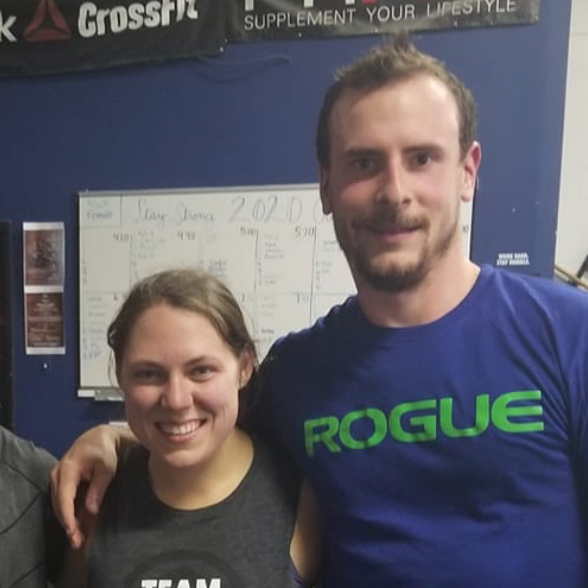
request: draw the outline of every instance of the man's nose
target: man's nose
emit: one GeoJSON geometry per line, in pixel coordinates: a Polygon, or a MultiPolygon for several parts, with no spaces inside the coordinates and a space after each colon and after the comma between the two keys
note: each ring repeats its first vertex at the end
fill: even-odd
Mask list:
{"type": "Polygon", "coordinates": [[[378,203],[398,205],[408,199],[406,180],[406,171],[403,166],[401,161],[396,157],[390,157],[383,168],[381,174],[381,180],[378,188],[378,192],[376,196],[378,203]]]}

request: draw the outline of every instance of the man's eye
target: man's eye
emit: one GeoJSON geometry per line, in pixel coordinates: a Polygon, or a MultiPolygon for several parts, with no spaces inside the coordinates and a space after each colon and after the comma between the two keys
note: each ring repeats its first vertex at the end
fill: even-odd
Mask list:
{"type": "Polygon", "coordinates": [[[353,167],[360,171],[364,172],[368,172],[373,171],[376,167],[376,163],[373,158],[363,157],[359,157],[361,158],[356,158],[353,162],[353,167]]]}
{"type": "Polygon", "coordinates": [[[420,152],[413,155],[412,160],[414,165],[418,167],[421,167],[427,165],[432,159],[431,155],[428,153],[424,152],[420,152]]]}

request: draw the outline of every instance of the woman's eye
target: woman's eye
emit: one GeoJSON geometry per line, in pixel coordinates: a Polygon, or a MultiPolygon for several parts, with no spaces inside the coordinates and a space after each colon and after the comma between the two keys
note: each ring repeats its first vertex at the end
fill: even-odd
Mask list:
{"type": "Polygon", "coordinates": [[[156,370],[148,369],[140,369],[133,372],[132,376],[133,380],[138,382],[145,383],[149,383],[157,381],[161,375],[156,370]]]}
{"type": "Polygon", "coordinates": [[[214,372],[212,366],[204,365],[199,365],[192,368],[191,373],[192,377],[196,378],[201,379],[205,378],[209,376],[214,372]]]}

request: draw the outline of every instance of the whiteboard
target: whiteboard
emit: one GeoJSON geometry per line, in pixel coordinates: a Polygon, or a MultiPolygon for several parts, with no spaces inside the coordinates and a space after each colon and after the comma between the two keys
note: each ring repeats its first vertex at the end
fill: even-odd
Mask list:
{"type": "Polygon", "coordinates": [[[79,197],[80,314],[80,396],[97,397],[105,394],[117,384],[109,370],[110,351],[106,342],[106,330],[133,283],[153,272],[172,267],[200,266],[222,278],[240,301],[261,358],[278,336],[310,325],[333,305],[341,302],[355,290],[346,261],[337,243],[330,219],[322,214],[317,184],[236,188],[127,192],[80,192],[79,197]]]}
{"type": "MultiPolygon", "coordinates": [[[[332,307],[346,299],[355,289],[346,261],[337,243],[330,217],[323,216],[317,184],[294,185],[155,191],[105,192],[80,192],[79,197],[80,312],[80,381],[79,396],[118,400],[114,375],[109,369],[110,353],[106,340],[107,328],[132,285],[150,273],[168,268],[197,266],[207,269],[224,280],[234,293],[242,307],[261,359],[277,337],[308,326],[332,307]]],[[[462,228],[466,253],[470,252],[472,206],[462,205],[462,228]]]]}

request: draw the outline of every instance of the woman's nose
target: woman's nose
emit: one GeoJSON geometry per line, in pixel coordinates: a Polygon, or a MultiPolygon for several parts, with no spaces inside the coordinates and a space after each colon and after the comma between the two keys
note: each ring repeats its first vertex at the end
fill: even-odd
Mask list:
{"type": "Polygon", "coordinates": [[[181,374],[171,374],[164,388],[161,400],[163,406],[175,410],[181,410],[192,405],[192,391],[194,384],[192,381],[181,374]]]}

